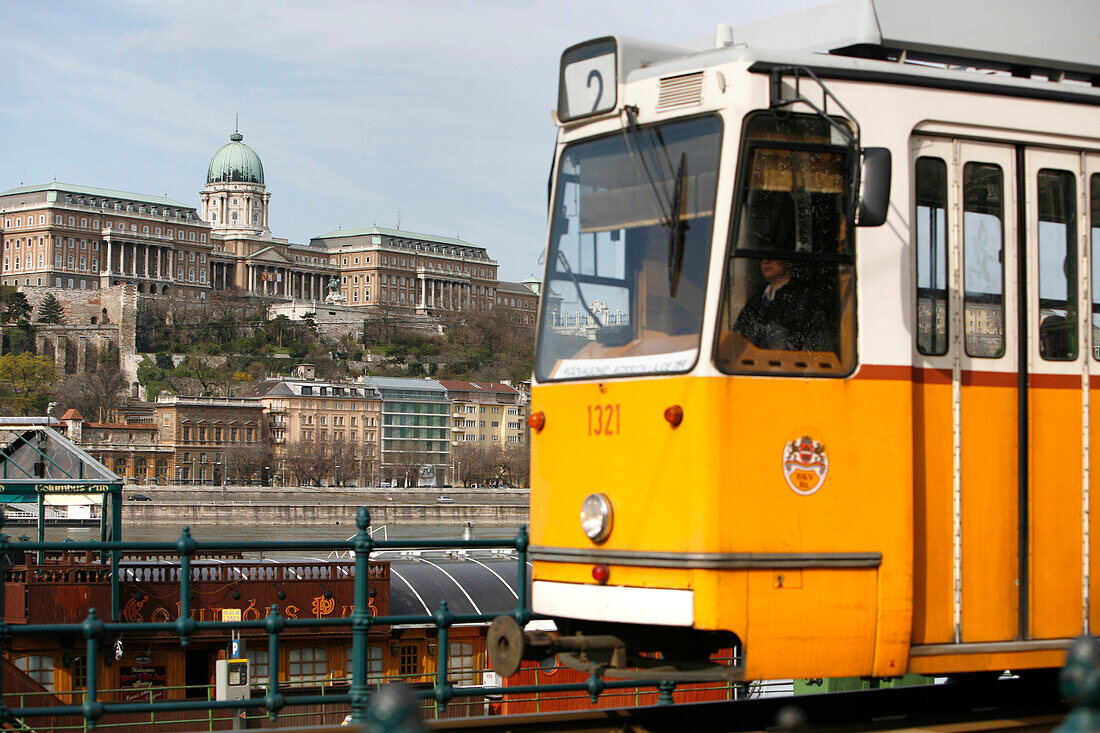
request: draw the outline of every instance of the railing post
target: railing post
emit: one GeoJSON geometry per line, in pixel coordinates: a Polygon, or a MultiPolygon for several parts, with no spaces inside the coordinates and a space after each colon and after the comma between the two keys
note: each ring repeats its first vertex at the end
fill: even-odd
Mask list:
{"type": "Polygon", "coordinates": [[[82,632],[87,641],[86,646],[87,697],[83,706],[83,716],[85,720],[89,720],[94,724],[103,714],[103,704],[97,700],[98,688],[98,661],[99,641],[104,632],[103,624],[98,618],[95,608],[89,608],[88,615],[82,625],[82,632]]]}
{"type": "Polygon", "coordinates": [[[442,713],[448,703],[453,697],[453,688],[449,683],[447,678],[448,656],[448,630],[454,619],[453,615],[449,610],[447,602],[441,601],[438,610],[433,616],[438,629],[438,639],[437,656],[438,660],[436,682],[433,692],[437,705],[437,713],[442,713]]]}
{"type": "Polygon", "coordinates": [[[676,685],[675,681],[663,680],[658,683],[659,694],[657,702],[658,705],[669,705],[674,703],[673,694],[676,685]]]}
{"type": "Polygon", "coordinates": [[[180,607],[179,616],[176,622],[177,631],[180,637],[181,646],[187,647],[189,643],[189,637],[194,633],[196,625],[194,620],[191,616],[190,595],[191,587],[191,557],[197,545],[194,539],[190,536],[189,527],[185,526],[177,543],[177,550],[180,555],[180,607]]]}
{"type": "Polygon", "coordinates": [[[268,635],[269,645],[269,656],[268,667],[269,673],[267,693],[265,697],[265,704],[270,719],[274,721],[285,702],[284,698],[279,691],[279,663],[279,642],[278,635],[285,626],[285,622],[279,613],[278,606],[273,604],[265,621],[265,630],[268,635]]]}
{"type": "MultiPolygon", "coordinates": [[[[4,611],[7,568],[11,567],[9,536],[1,531],[0,532],[0,655],[2,655],[6,640],[7,623],[4,611]]],[[[0,665],[0,722],[8,719],[8,712],[5,704],[2,665],[0,665]]],[[[0,509],[0,529],[3,530],[4,511],[0,509]]]]}
{"type": "MultiPolygon", "coordinates": [[[[121,604],[119,567],[121,558],[121,551],[117,549],[111,551],[111,558],[112,580],[111,586],[112,602],[112,620],[116,621],[120,618],[121,604]]],[[[117,492],[107,492],[108,504],[111,508],[111,540],[119,543],[122,539],[122,532],[121,528],[122,516],[121,486],[119,484],[117,492]]],[[[83,468],[83,464],[79,465],[83,468]]]]}
{"type": "Polygon", "coordinates": [[[1096,730],[1100,724],[1100,677],[1096,674],[1100,666],[1100,640],[1091,636],[1085,635],[1079,637],[1070,645],[1064,667],[1061,671],[1059,684],[1062,695],[1073,708],[1070,713],[1058,727],[1054,729],[1055,733],[1073,733],[1096,730]]]}
{"type": "MultiPolygon", "coordinates": [[[[45,494],[39,494],[37,498],[37,533],[36,531],[37,542],[41,543],[45,541],[45,494]]],[[[44,551],[40,550],[37,553],[37,562],[41,565],[44,561],[44,551]]]]}
{"type": "Polygon", "coordinates": [[[355,554],[354,606],[352,614],[353,657],[351,682],[349,687],[353,722],[361,725],[366,724],[370,691],[367,681],[368,673],[368,638],[372,620],[369,604],[370,600],[369,588],[370,554],[374,543],[367,530],[370,525],[369,512],[364,506],[357,509],[356,522],[358,529],[353,541],[355,554]]]}
{"type": "Polygon", "coordinates": [[[519,528],[515,540],[518,559],[517,584],[517,608],[514,616],[521,629],[531,620],[532,614],[527,592],[527,551],[529,540],[525,524],[519,528]]]}

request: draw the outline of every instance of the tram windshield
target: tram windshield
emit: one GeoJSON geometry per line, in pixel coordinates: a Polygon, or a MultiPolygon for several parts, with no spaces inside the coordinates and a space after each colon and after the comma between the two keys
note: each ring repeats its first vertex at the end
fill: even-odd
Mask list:
{"type": "Polygon", "coordinates": [[[619,133],[571,145],[561,154],[553,212],[536,371],[539,381],[685,372],[695,364],[698,355],[713,221],[722,125],[717,117],[710,116],[642,128],[630,122],[619,133]]]}

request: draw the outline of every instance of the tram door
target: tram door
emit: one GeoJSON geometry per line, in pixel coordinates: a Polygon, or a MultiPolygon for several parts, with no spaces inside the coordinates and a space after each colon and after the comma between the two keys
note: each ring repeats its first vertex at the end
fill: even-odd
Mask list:
{"type": "Polygon", "coordinates": [[[1028,227],[1027,262],[1028,457],[1029,463],[1026,586],[1024,595],[1028,600],[1026,625],[1028,639],[1072,638],[1084,630],[1085,579],[1082,546],[1085,529],[1089,442],[1084,437],[1088,425],[1090,352],[1087,247],[1088,220],[1087,173],[1089,157],[1077,152],[1027,149],[1025,156],[1026,218],[1028,227]]]}
{"type": "Polygon", "coordinates": [[[914,204],[912,230],[915,284],[914,385],[915,535],[913,644],[932,644],[1007,641],[1019,638],[1019,564],[1018,483],[1019,409],[1017,330],[1016,235],[1017,230],[1016,155],[1012,146],[935,138],[914,138],[912,147],[914,204]]]}
{"type": "Polygon", "coordinates": [[[1100,163],[1082,153],[960,140],[913,139],[915,320],[914,387],[915,493],[914,644],[993,642],[1072,638],[1083,631],[1090,592],[1082,543],[1092,496],[1088,435],[1100,410],[1089,397],[1091,372],[1098,372],[1091,352],[1092,322],[1100,323],[1100,306],[1090,306],[1087,250],[1092,198],[1087,195],[1089,172],[1095,168],[1100,182],[1100,163]]]}

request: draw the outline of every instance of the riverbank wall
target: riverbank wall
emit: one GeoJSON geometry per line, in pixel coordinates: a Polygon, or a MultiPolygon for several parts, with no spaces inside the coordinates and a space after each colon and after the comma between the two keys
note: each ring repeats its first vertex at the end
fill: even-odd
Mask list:
{"type": "Polygon", "coordinates": [[[372,524],[439,525],[472,523],[478,526],[520,526],[529,522],[528,491],[516,489],[323,489],[268,487],[156,487],[144,486],[126,486],[123,495],[123,520],[125,524],[230,525],[347,525],[354,528],[357,509],[367,507],[372,524]]]}

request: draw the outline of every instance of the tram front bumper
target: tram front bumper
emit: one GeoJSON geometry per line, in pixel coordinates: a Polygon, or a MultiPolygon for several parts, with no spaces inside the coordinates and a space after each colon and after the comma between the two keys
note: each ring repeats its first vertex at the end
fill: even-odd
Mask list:
{"type": "Polygon", "coordinates": [[[535,580],[532,585],[532,607],[535,613],[555,617],[621,623],[689,627],[694,624],[694,594],[693,590],[597,585],[535,580]]]}

